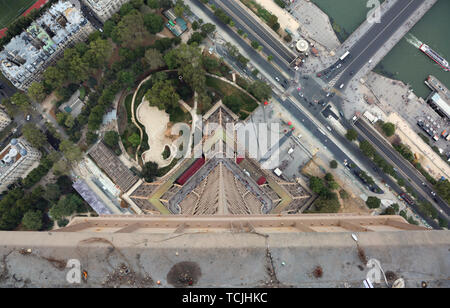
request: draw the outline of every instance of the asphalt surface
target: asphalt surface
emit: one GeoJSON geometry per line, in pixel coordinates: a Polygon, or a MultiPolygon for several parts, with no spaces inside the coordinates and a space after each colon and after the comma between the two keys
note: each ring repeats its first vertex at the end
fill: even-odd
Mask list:
{"type": "Polygon", "coordinates": [[[433,190],[431,189],[432,185],[422,176],[418,174],[417,170],[413,166],[397,153],[394,149],[378,136],[374,133],[372,128],[369,125],[359,120],[355,122],[355,126],[368,138],[371,143],[388,157],[402,172],[406,174],[409,179],[416,185],[422,189],[428,196],[429,201],[433,204],[435,204],[440,215],[441,216],[448,221],[448,217],[450,214],[450,209],[444,200],[437,195],[435,198],[432,194],[433,190]],[[432,202],[433,198],[435,202],[432,202]],[[424,182],[426,186],[423,185],[424,182]]]}
{"type": "Polygon", "coordinates": [[[250,35],[250,34],[269,50],[281,57],[288,65],[298,56],[282,44],[281,45],[278,37],[274,38],[273,36],[265,27],[261,26],[262,20],[256,20],[234,0],[213,0],[212,2],[216,4],[216,6],[222,8],[226,13],[232,17],[233,21],[237,24],[250,35]]]}
{"type": "Polygon", "coordinates": [[[375,24],[362,36],[360,40],[351,47],[349,51],[351,58],[347,57],[343,62],[340,60],[331,67],[335,67],[339,64],[343,64],[340,68],[335,70],[329,80],[342,73],[335,85],[338,89],[343,83],[345,89],[349,82],[369,61],[376,53],[408,19],[423,3],[423,0],[399,0],[395,5],[383,15],[380,23],[375,24]]]}
{"type": "MultiPolygon", "coordinates": [[[[343,162],[346,158],[349,163],[354,163],[345,154],[338,145],[335,144],[319,130],[312,120],[308,118],[302,109],[307,110],[314,116],[315,120],[326,126],[330,123],[320,114],[326,106],[319,104],[322,99],[326,102],[332,101],[338,107],[342,105],[342,98],[335,96],[332,98],[327,98],[325,92],[315,76],[301,76],[298,83],[292,86],[295,88],[287,94],[292,94],[300,102],[300,106],[289,99],[284,101],[273,93],[273,97],[283,104],[287,110],[320,140],[335,157],[338,161],[343,162]],[[299,86],[304,97],[301,97],[297,89],[299,86]]],[[[212,20],[218,27],[218,31],[222,31],[226,33],[248,54],[252,62],[263,68],[265,72],[271,76],[280,76],[279,71],[250,46],[237,34],[224,24],[208,9],[204,5],[200,0],[195,0],[198,8],[212,20]]],[[[385,174],[354,145],[348,142],[348,140],[344,137],[334,131],[332,133],[335,139],[345,146],[347,151],[362,164],[358,167],[363,167],[378,176],[398,194],[404,192],[391,177],[385,174]]],[[[274,62],[288,74],[294,78],[294,73],[277,54],[274,54],[274,62]]],[[[420,214],[416,206],[410,207],[425,220],[428,224],[434,228],[439,228],[438,224],[429,218],[420,214]]],[[[341,123],[345,126],[350,126],[344,119],[341,123]]],[[[426,200],[426,196],[422,196],[422,193],[418,192],[421,199],[426,200]]],[[[290,81],[285,79],[281,79],[281,83],[290,81]]],[[[249,33],[249,37],[252,41],[253,39],[249,33]]],[[[238,28],[239,24],[235,21],[238,28]]]]}

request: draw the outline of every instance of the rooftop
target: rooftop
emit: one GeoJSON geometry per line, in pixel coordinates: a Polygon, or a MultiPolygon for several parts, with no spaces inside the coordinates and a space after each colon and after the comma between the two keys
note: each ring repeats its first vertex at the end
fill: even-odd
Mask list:
{"type": "MultiPolygon", "coordinates": [[[[356,232],[357,242],[353,239],[351,232],[341,230],[335,233],[289,231],[279,229],[277,224],[272,227],[251,229],[241,217],[222,222],[227,228],[213,232],[206,227],[207,223],[214,225],[214,221],[205,222],[205,228],[189,229],[165,227],[167,217],[126,218],[122,217],[77,218],[79,223],[93,221],[93,226],[82,232],[69,232],[72,225],[58,232],[0,232],[0,254],[2,258],[3,270],[0,276],[0,287],[160,287],[187,286],[187,280],[180,279],[188,272],[194,287],[351,287],[362,288],[369,268],[365,266],[368,259],[378,260],[387,277],[390,286],[396,278],[403,278],[407,287],[420,287],[423,281],[430,287],[450,287],[450,233],[446,231],[397,231],[371,232],[356,232]],[[69,269],[65,268],[69,259],[78,259],[88,278],[79,285],[71,285],[65,280],[69,269]],[[147,221],[155,227],[151,230],[138,230],[132,223],[132,219],[141,219],[144,226],[147,221]],[[122,232],[114,233],[121,220],[129,223],[128,228],[123,227],[122,232]],[[313,275],[320,266],[321,276],[313,275]],[[160,286],[155,283],[160,280],[160,286]]],[[[370,219],[381,219],[370,216],[352,217],[340,216],[342,225],[370,219]]],[[[320,224],[328,225],[327,220],[316,216],[309,218],[320,224]]],[[[385,217],[382,219],[400,223],[403,218],[385,217]]],[[[185,217],[170,216],[181,224],[185,217]]],[[[383,280],[377,287],[387,287],[383,280]]],[[[192,225],[199,223],[193,218],[192,225]]],[[[382,224],[373,223],[373,228],[382,224]]]]}
{"type": "Polygon", "coordinates": [[[212,215],[231,214],[235,215],[246,214],[262,214],[287,212],[292,213],[301,212],[303,208],[311,198],[311,194],[298,183],[281,183],[267,172],[254,160],[248,157],[240,157],[238,165],[236,158],[239,142],[228,136],[232,132],[226,129],[225,125],[229,124],[236,129],[238,125],[238,117],[219,101],[203,117],[204,124],[207,132],[209,125],[215,129],[212,133],[204,135],[201,143],[195,146],[194,154],[200,147],[203,153],[202,157],[186,159],[167,177],[160,183],[154,183],[150,186],[144,183],[127,193],[140,209],[144,211],[158,211],[163,214],[212,215]],[[263,178],[264,182],[258,183],[263,178]]]}
{"type": "Polygon", "coordinates": [[[5,73],[6,77],[12,81],[14,85],[19,86],[41,66],[47,61],[52,54],[68,41],[70,37],[78,32],[88,22],[78,10],[68,1],[60,1],[55,4],[39,18],[25,31],[11,40],[0,53],[0,69],[5,73]]]}
{"type": "Polygon", "coordinates": [[[95,162],[108,176],[118,187],[123,192],[127,191],[140,179],[130,171],[120,160],[115,154],[100,141],[90,149],[89,154],[95,162]]]}

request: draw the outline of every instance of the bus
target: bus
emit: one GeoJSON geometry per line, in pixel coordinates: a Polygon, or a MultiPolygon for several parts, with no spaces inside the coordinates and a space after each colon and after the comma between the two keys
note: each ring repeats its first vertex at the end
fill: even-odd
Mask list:
{"type": "Polygon", "coordinates": [[[341,62],[342,61],[350,54],[348,50],[347,52],[344,53],[340,58],[341,62]]]}
{"type": "Polygon", "coordinates": [[[411,197],[409,195],[405,193],[401,193],[400,196],[406,203],[410,205],[414,205],[415,204],[411,197]]]}

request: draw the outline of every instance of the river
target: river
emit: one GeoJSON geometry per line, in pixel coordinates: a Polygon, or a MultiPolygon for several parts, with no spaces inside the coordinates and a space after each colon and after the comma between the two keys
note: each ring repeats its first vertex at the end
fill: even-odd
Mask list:
{"type": "MultiPolygon", "coordinates": [[[[391,51],[381,62],[375,69],[375,71],[389,77],[397,79],[409,84],[417,95],[426,98],[430,92],[429,88],[423,83],[428,75],[434,75],[449,88],[450,86],[450,72],[446,72],[418,49],[421,42],[425,43],[450,62],[450,42],[447,31],[450,29],[450,0],[439,0],[411,30],[391,51]]],[[[340,30],[339,39],[344,39],[358,27],[365,19],[369,10],[366,6],[367,0],[311,0],[317,5],[328,15],[334,24],[335,31],[340,30]]]]}

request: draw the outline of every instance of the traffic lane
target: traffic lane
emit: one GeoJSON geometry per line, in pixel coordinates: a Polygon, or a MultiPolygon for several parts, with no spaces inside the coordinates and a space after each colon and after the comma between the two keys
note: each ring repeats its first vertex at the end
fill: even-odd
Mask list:
{"type": "MultiPolygon", "coordinates": [[[[400,168],[417,186],[422,187],[422,183],[426,182],[417,174],[418,172],[414,167],[406,164],[403,160],[399,158],[397,153],[394,153],[394,151],[386,146],[379,140],[372,135],[358,120],[355,124],[370,140],[374,144],[379,148],[386,154],[387,154],[392,161],[396,167],[400,168]]],[[[443,200],[441,198],[441,202],[437,201],[431,202],[438,206],[439,215],[442,216],[440,210],[442,210],[447,216],[450,215],[450,210],[443,200]]],[[[421,195],[424,200],[427,200],[420,191],[417,192],[421,195]]],[[[428,196],[432,198],[431,191],[432,190],[428,191],[428,196]]],[[[447,220],[448,220],[448,217],[443,217],[447,220]]]]}
{"type": "MultiPolygon", "coordinates": [[[[274,77],[278,76],[283,84],[284,81],[289,82],[284,76],[262,57],[258,52],[248,45],[246,41],[222,22],[207,8],[199,1],[201,0],[196,0],[195,3],[198,9],[199,9],[206,15],[224,32],[229,36],[233,38],[234,41],[238,43],[240,47],[244,50],[251,59],[252,62],[256,63],[266,71],[270,76],[274,77]]],[[[285,62],[280,60],[274,55],[274,62],[286,72],[292,79],[293,73],[285,63],[285,62]]],[[[238,23],[235,24],[238,25],[238,23]]]]}
{"type": "MultiPolygon", "coordinates": [[[[284,59],[277,52],[273,52],[270,48],[268,48],[265,41],[260,38],[255,36],[250,32],[246,31],[249,41],[258,41],[263,48],[263,52],[268,55],[273,55],[273,62],[281,69],[287,73],[291,73],[291,69],[284,59]]],[[[250,46],[248,44],[245,40],[231,30],[228,25],[226,25],[205,7],[200,2],[199,7],[203,6],[202,9],[206,14],[207,10],[210,13],[209,16],[214,16],[215,24],[220,23],[223,27],[228,29],[227,34],[230,34],[231,31],[235,34],[233,36],[235,40],[239,37],[239,41],[248,46],[253,50],[254,54],[258,53],[250,46]]],[[[238,29],[242,29],[244,30],[248,27],[235,18],[233,18],[235,25],[238,29]]],[[[279,75],[279,73],[271,76],[274,77],[279,75]]]]}
{"type": "MultiPolygon", "coordinates": [[[[363,35],[354,45],[349,48],[350,56],[356,55],[367,46],[373,38],[383,30],[390,21],[394,19],[401,11],[404,6],[404,1],[397,1],[390,10],[389,10],[382,15],[380,23],[374,23],[363,35]]],[[[343,67],[341,70],[333,72],[329,79],[332,79],[340,73],[350,63],[343,62],[339,60],[321,72],[326,71],[334,67],[340,63],[342,63],[343,67]]]]}
{"type": "Polygon", "coordinates": [[[284,47],[283,43],[276,38],[274,38],[272,34],[261,25],[263,21],[259,19],[257,20],[252,16],[238,4],[232,0],[220,1],[222,0],[214,0],[217,2],[221,3],[223,8],[224,5],[229,9],[245,23],[249,27],[268,44],[286,61],[290,63],[297,57],[290,50],[284,47]]]}
{"type": "Polygon", "coordinates": [[[410,5],[396,17],[389,25],[385,25],[386,28],[380,32],[376,34],[375,38],[371,37],[362,41],[361,44],[357,51],[352,49],[353,55],[353,61],[342,68],[341,72],[345,72],[336,83],[336,87],[344,84],[344,88],[353,77],[376,53],[388,40],[407,20],[417,9],[422,4],[420,0],[412,0],[410,5]],[[353,71],[353,75],[349,73],[353,71]],[[360,47],[363,50],[359,50],[360,47]]]}

